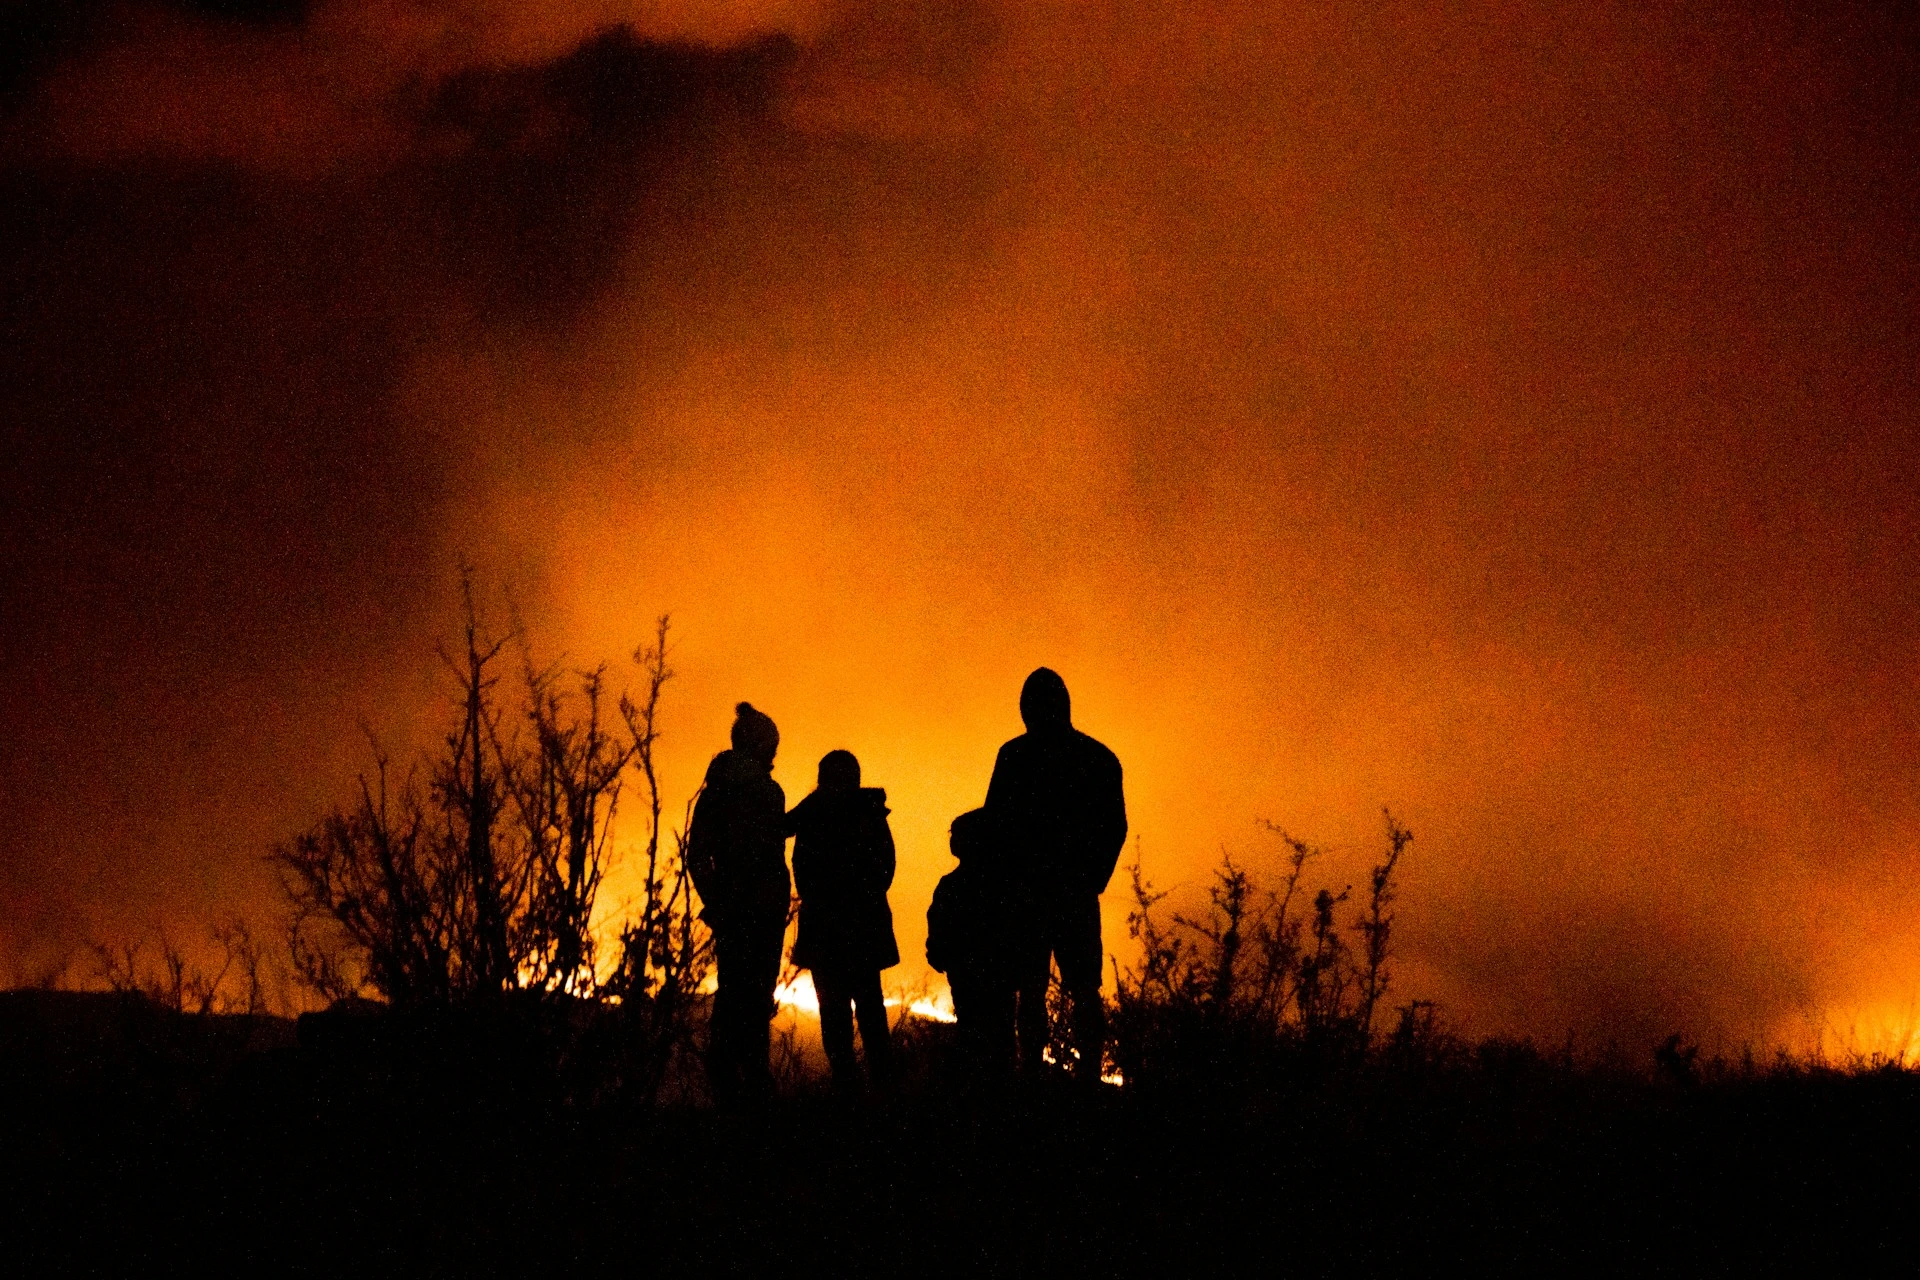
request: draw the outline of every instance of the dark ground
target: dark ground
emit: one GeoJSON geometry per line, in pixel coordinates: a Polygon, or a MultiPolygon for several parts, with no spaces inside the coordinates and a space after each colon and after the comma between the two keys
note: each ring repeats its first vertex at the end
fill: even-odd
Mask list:
{"type": "Polygon", "coordinates": [[[12,1275],[71,1269],[131,1275],[195,1265],[209,1274],[812,1274],[825,1271],[986,1274],[1425,1273],[1462,1268],[1588,1273],[1771,1274],[1856,1267],[1910,1273],[1920,1228],[1920,1075],[1900,1070],[1736,1072],[1698,1084],[1558,1063],[1522,1047],[1494,1045],[1441,1064],[1298,1075],[1261,1089],[1102,1090],[1096,1099],[1049,1088],[991,1100],[960,1097],[940,1078],[943,1028],[920,1031],[916,1075],[888,1105],[849,1107],[805,1090],[759,1114],[562,1102],[551,1087],[468,1030],[377,1048],[303,1045],[285,1021],[177,1016],[119,997],[0,994],[0,1149],[5,1151],[4,1254],[12,1275]]]}

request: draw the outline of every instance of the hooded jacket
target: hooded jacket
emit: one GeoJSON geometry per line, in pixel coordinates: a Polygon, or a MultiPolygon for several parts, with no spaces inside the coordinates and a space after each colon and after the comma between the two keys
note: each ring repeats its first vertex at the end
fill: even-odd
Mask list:
{"type": "Polygon", "coordinates": [[[794,879],[801,901],[799,929],[791,961],[798,968],[876,971],[900,962],[887,895],[895,870],[895,850],[883,788],[858,788],[842,792],[815,790],[786,815],[786,829],[796,836],[793,858],[794,879]]]}
{"type": "Polygon", "coordinates": [[[1120,762],[1107,747],[1071,726],[1065,685],[1052,688],[1040,676],[1058,677],[1042,668],[1023,691],[1022,712],[1029,731],[1003,745],[997,758],[985,805],[1021,874],[1035,890],[1045,895],[1099,894],[1105,890],[1123,848],[1128,828],[1120,762]]]}

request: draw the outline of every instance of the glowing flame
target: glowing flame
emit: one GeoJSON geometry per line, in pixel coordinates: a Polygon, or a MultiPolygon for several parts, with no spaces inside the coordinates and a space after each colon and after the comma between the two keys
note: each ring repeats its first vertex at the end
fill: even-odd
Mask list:
{"type": "MultiPolygon", "coordinates": [[[[1903,1064],[1914,1058],[1920,1047],[1920,998],[1909,996],[1905,1001],[1855,1007],[1835,1006],[1804,1015],[1797,1042],[1803,1051],[1817,1057],[1855,1058],[1903,1064]]],[[[1793,1045],[1797,1040],[1789,1031],[1781,1036],[1783,1041],[1793,1045]]]]}
{"type": "MultiPolygon", "coordinates": [[[[950,995],[897,995],[886,998],[884,1003],[889,1008],[906,1007],[907,1015],[945,1024],[954,1024],[957,1020],[952,1009],[950,995]]],[[[817,1018],[819,1013],[819,999],[809,973],[802,972],[790,982],[780,984],[775,991],[776,1002],[782,1008],[817,1018]]],[[[1101,1074],[1102,1084],[1118,1087],[1126,1085],[1124,1075],[1117,1068],[1101,1074]]],[[[1055,1061],[1052,1049],[1043,1050],[1043,1060],[1050,1064],[1055,1061]]]]}
{"type": "Polygon", "coordinates": [[[776,1002],[781,1007],[805,1013],[817,1018],[819,1011],[819,1000],[809,973],[802,972],[793,981],[777,986],[774,993],[776,1002]]]}
{"type": "MultiPolygon", "coordinates": [[[[952,1009],[935,998],[921,997],[913,999],[906,1007],[909,1015],[932,1021],[949,1024],[955,1023],[957,1019],[952,1009]]],[[[897,998],[886,1001],[889,1007],[896,1007],[902,1002],[897,998]]]]}
{"type": "MultiPolygon", "coordinates": [[[[909,1016],[946,1024],[956,1022],[949,997],[907,994],[896,994],[885,999],[884,1003],[889,1009],[905,1008],[909,1016]]],[[[780,984],[775,991],[775,1000],[780,1007],[817,1018],[819,1013],[819,999],[809,973],[801,972],[790,982],[780,984]]]]}
{"type": "MultiPolygon", "coordinates": [[[[1101,1083],[1117,1087],[1123,1087],[1125,1083],[1124,1075],[1117,1068],[1104,1073],[1100,1077],[1101,1083]]],[[[1050,1046],[1042,1049],[1042,1060],[1049,1064],[1053,1064],[1057,1061],[1050,1046]]],[[[1079,1058],[1078,1051],[1069,1049],[1070,1053],[1077,1062],[1079,1058]]]]}

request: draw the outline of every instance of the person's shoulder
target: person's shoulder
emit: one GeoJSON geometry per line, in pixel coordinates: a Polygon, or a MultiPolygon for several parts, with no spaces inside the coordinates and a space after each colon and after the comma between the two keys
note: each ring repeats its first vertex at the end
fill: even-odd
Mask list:
{"type": "Polygon", "coordinates": [[[859,793],[862,803],[872,812],[883,818],[889,814],[890,810],[886,802],[886,792],[884,788],[872,787],[862,787],[859,793]]]}
{"type": "Polygon", "coordinates": [[[1117,769],[1119,765],[1118,756],[1103,743],[1076,728],[1073,732],[1079,748],[1088,758],[1117,769]]]}

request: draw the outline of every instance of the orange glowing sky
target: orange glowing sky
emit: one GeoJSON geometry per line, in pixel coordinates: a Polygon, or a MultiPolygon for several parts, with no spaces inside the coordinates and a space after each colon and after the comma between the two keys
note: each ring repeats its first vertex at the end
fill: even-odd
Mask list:
{"type": "MultiPolygon", "coordinates": [[[[1119,753],[1148,874],[1196,895],[1223,845],[1255,869],[1275,865],[1258,817],[1330,846],[1329,881],[1357,879],[1388,803],[1417,833],[1403,894],[1401,983],[1477,1031],[1780,1038],[1812,1016],[1907,1008],[1920,987],[1915,891],[1920,695],[1916,22],[1885,5],[1762,6],[1677,16],[1617,5],[693,4],[549,6],[327,0],[242,19],[187,5],[101,5],[10,73],[4,130],[9,424],[5,771],[25,819],[0,871],[16,967],[85,936],[272,906],[260,854],[352,779],[360,717],[402,741],[432,719],[435,634],[449,623],[459,558],[517,601],[546,653],[619,661],[670,610],[680,644],[666,722],[670,795],[683,801],[744,697],[781,723],[780,781],[798,799],[825,749],[850,747],[892,799],[902,861],[893,899],[910,986],[949,819],[979,801],[1026,671],[1044,662],[1067,676],[1080,724],[1119,753]],[[703,52],[663,57],[637,39],[694,39],[703,52]]],[[[1123,942],[1124,905],[1108,897],[1108,943],[1123,942]]]]}

